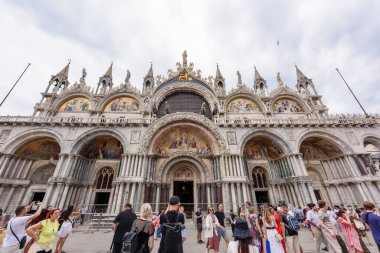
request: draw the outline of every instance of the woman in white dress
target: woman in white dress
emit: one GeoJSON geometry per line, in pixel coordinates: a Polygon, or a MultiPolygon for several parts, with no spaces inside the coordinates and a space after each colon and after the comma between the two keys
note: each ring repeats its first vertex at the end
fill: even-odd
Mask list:
{"type": "Polygon", "coordinates": [[[220,252],[219,251],[219,241],[217,229],[220,228],[220,229],[224,229],[219,223],[217,218],[214,214],[214,210],[212,207],[208,207],[208,214],[206,218],[206,227],[205,236],[208,240],[206,246],[206,253],[208,253],[211,248],[216,253],[220,252]]]}
{"type": "Polygon", "coordinates": [[[58,241],[57,241],[55,253],[63,253],[64,251],[62,250],[66,240],[68,237],[72,232],[75,216],[77,216],[81,214],[78,212],[74,212],[74,207],[75,206],[71,205],[63,213],[59,220],[60,226],[60,228],[58,234],[58,241]]]}
{"type": "MultiPolygon", "coordinates": [[[[284,250],[281,243],[281,240],[276,239],[276,234],[278,233],[276,229],[277,227],[274,216],[270,213],[269,208],[265,208],[264,210],[263,217],[263,221],[264,239],[265,241],[265,239],[269,242],[270,250],[271,253],[284,253],[284,250]]],[[[263,241],[264,245],[268,246],[268,244],[263,241]]],[[[266,252],[268,252],[268,250],[266,247],[266,252]]]]}

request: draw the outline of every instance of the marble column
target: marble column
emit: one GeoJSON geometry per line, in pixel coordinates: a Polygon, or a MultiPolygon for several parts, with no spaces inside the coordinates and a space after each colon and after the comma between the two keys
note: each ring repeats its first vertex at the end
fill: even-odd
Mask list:
{"type": "Polygon", "coordinates": [[[241,183],[236,183],[237,189],[237,197],[238,205],[241,206],[239,205],[243,204],[242,195],[241,187],[241,183]]]}
{"type": "Polygon", "coordinates": [[[248,197],[247,191],[247,187],[246,183],[242,183],[243,197],[244,198],[243,202],[250,201],[250,199],[248,197]]]}
{"type": "Polygon", "coordinates": [[[357,189],[358,189],[363,201],[368,201],[368,199],[362,188],[361,184],[360,183],[356,183],[356,185],[357,189]]]}
{"type": "MultiPolygon", "coordinates": [[[[302,183],[300,184],[302,189],[303,193],[304,191],[304,196],[306,197],[305,201],[306,199],[306,203],[308,203],[312,202],[312,199],[311,199],[306,186],[306,183],[302,183]]],[[[316,204],[316,201],[313,202],[316,204]]]]}
{"type": "Polygon", "coordinates": [[[207,184],[207,202],[208,206],[211,206],[212,201],[211,200],[211,189],[210,184],[207,184]]]}
{"type": "Polygon", "coordinates": [[[367,185],[363,182],[361,183],[362,189],[363,189],[366,196],[367,196],[367,200],[368,200],[373,203],[375,202],[371,195],[370,191],[368,190],[367,185]]]}
{"type": "Polygon", "coordinates": [[[5,200],[2,205],[5,209],[6,211],[4,212],[10,212],[13,207],[8,206],[10,203],[10,201],[13,196],[14,192],[16,188],[16,185],[12,185],[9,191],[5,200]]]}
{"type": "Polygon", "coordinates": [[[142,203],[142,199],[141,199],[142,197],[143,185],[140,181],[138,184],[137,195],[136,203],[138,207],[139,208],[136,210],[140,210],[140,207],[142,203]]]}
{"type": "Polygon", "coordinates": [[[230,183],[231,191],[232,203],[233,211],[236,212],[237,210],[237,202],[235,188],[235,183],[230,183]]]}
{"type": "Polygon", "coordinates": [[[161,189],[160,185],[157,185],[156,194],[156,207],[155,211],[158,215],[160,212],[160,208],[159,210],[160,206],[160,189],[161,189]]]}
{"type": "Polygon", "coordinates": [[[297,199],[298,205],[302,207],[305,206],[303,205],[307,203],[303,203],[302,199],[300,195],[300,192],[298,188],[297,182],[293,182],[293,186],[297,199]]]}
{"type": "Polygon", "coordinates": [[[66,184],[64,188],[63,194],[60,200],[58,207],[62,210],[63,210],[64,206],[67,196],[69,188],[69,184],[66,184]]]}
{"type": "Polygon", "coordinates": [[[64,183],[60,182],[58,182],[55,189],[52,199],[49,204],[53,206],[57,206],[57,201],[60,193],[62,189],[64,183]]]}

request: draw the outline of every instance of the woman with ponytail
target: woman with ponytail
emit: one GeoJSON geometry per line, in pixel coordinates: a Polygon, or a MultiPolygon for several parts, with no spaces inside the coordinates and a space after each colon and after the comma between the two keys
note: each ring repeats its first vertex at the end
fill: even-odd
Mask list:
{"type": "Polygon", "coordinates": [[[235,241],[230,241],[228,248],[227,253],[259,253],[259,249],[255,246],[251,245],[252,235],[249,228],[247,221],[241,218],[238,218],[235,223],[235,227],[233,235],[235,239],[235,241]]]}
{"type": "Polygon", "coordinates": [[[77,216],[81,214],[78,212],[74,212],[74,206],[70,205],[63,213],[60,219],[59,220],[60,227],[59,228],[58,236],[59,238],[57,242],[56,247],[55,253],[61,253],[65,251],[62,251],[64,244],[67,238],[72,232],[72,230],[74,226],[74,222],[75,216],[77,216]]]}

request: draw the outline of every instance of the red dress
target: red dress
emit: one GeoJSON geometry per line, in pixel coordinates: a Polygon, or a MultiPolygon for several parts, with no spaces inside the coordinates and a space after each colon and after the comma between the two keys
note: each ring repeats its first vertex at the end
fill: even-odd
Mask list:
{"type": "Polygon", "coordinates": [[[279,234],[283,237],[283,240],[281,240],[281,243],[283,247],[285,253],[286,253],[286,249],[284,234],[285,234],[283,230],[283,228],[281,224],[281,219],[279,215],[275,212],[274,211],[275,222],[276,220],[277,227],[276,229],[279,234]]]}

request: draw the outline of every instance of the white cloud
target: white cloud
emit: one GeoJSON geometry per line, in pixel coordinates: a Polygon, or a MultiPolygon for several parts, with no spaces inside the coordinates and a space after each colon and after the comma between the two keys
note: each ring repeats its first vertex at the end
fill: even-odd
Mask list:
{"type": "Polygon", "coordinates": [[[339,68],[365,107],[370,112],[380,112],[380,91],[376,86],[380,81],[377,73],[380,68],[380,48],[379,44],[380,24],[379,10],[380,2],[376,1],[268,1],[147,1],[1,1],[0,29],[3,35],[0,41],[0,63],[2,75],[0,85],[3,97],[29,61],[33,64],[0,110],[0,115],[28,115],[32,113],[34,104],[40,100],[40,92],[44,91],[51,75],[57,73],[67,62],[67,58],[72,60],[69,80],[73,83],[80,78],[82,66],[88,69],[87,83],[95,87],[99,77],[105,72],[111,61],[114,61],[114,83],[119,84],[124,80],[127,67],[131,71],[133,84],[140,88],[143,78],[149,69],[149,62],[153,61],[155,74],[164,74],[181,59],[181,52],[186,49],[196,68],[200,68],[205,76],[214,75],[217,61],[230,89],[236,84],[236,70],[240,70],[244,82],[251,86],[253,82],[253,66],[256,66],[271,88],[276,87],[275,76],[279,71],[285,83],[293,87],[296,80],[294,64],[298,65],[305,74],[314,80],[315,85],[331,112],[361,112],[359,108],[336,72],[335,67],[339,68]],[[279,39],[280,45],[275,44],[279,39]]]}

